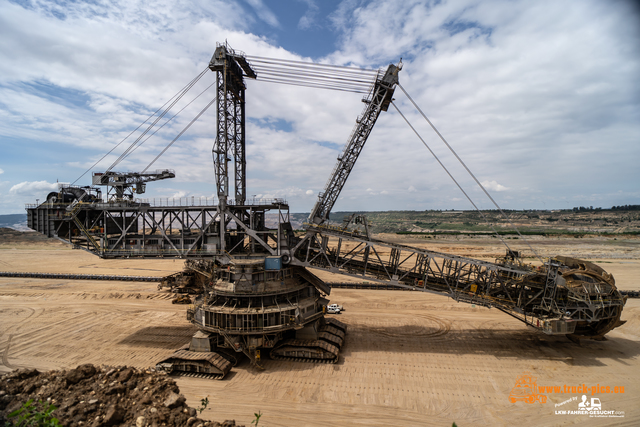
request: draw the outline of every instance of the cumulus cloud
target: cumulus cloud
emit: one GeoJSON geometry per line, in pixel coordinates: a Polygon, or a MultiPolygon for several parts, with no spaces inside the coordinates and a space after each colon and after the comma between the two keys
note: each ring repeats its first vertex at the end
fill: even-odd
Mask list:
{"type": "Polygon", "coordinates": [[[3,174],[4,172],[5,171],[0,168],[0,174],[3,174]]]}
{"type": "MultiPolygon", "coordinates": [[[[633,82],[640,66],[637,56],[629,53],[640,48],[637,10],[622,2],[614,9],[597,2],[577,4],[483,1],[468,0],[460,2],[406,2],[395,4],[383,1],[361,2],[343,2],[334,17],[334,24],[344,35],[340,49],[330,56],[333,60],[366,63],[388,61],[401,56],[406,65],[400,75],[401,82],[476,175],[495,175],[496,181],[488,186],[505,195],[507,187],[498,182],[509,182],[511,187],[531,189],[502,202],[518,207],[539,190],[555,201],[562,194],[577,194],[581,197],[590,197],[577,183],[586,181],[603,190],[620,185],[631,191],[628,181],[611,175],[615,171],[614,158],[627,158],[628,150],[640,156],[640,149],[626,129],[637,128],[626,113],[628,107],[637,111],[640,94],[633,82]],[[612,152],[601,143],[605,135],[621,135],[612,152]],[[608,184],[584,168],[584,164],[594,165],[600,172],[599,176],[610,176],[608,184]],[[615,46],[622,46],[630,55],[621,55],[615,46]],[[615,119],[612,110],[619,111],[625,119],[615,119]],[[539,155],[546,150],[555,154],[551,157],[539,155]],[[381,39],[369,36],[381,33],[387,35],[381,39]],[[587,68],[575,67],[577,63],[590,64],[587,68]]],[[[441,191],[448,185],[448,179],[430,159],[402,143],[419,140],[399,127],[396,134],[387,133],[397,145],[395,151],[379,157],[380,164],[397,172],[385,177],[395,184],[401,175],[419,171],[422,178],[441,191]]],[[[438,154],[439,142],[400,91],[396,91],[396,102],[438,154]]],[[[453,167],[453,175],[463,182],[466,172],[453,167]]],[[[445,149],[443,159],[448,166],[455,163],[445,149]]],[[[463,183],[466,190],[474,183],[463,183]]],[[[378,124],[372,135],[381,130],[378,124]]],[[[628,170],[638,170],[629,164],[628,170]]]]}
{"type": "Polygon", "coordinates": [[[315,21],[319,8],[314,0],[299,0],[307,5],[307,10],[303,16],[300,19],[298,23],[298,28],[303,29],[308,29],[316,25],[315,21]]]}
{"type": "Polygon", "coordinates": [[[273,27],[279,27],[280,24],[276,16],[271,9],[266,6],[262,0],[246,0],[252,7],[260,19],[267,23],[269,25],[273,27]]]}
{"type": "MultiPolygon", "coordinates": [[[[9,191],[13,194],[20,195],[39,195],[45,192],[58,190],[58,183],[50,183],[46,181],[35,181],[33,182],[22,182],[11,187],[9,191]]],[[[47,196],[44,193],[43,196],[47,196]]]]}
{"type": "Polygon", "coordinates": [[[175,199],[179,199],[188,196],[189,193],[183,190],[180,190],[169,196],[169,198],[175,199]]]}
{"type": "MultiPolygon", "coordinates": [[[[402,84],[477,176],[491,176],[487,186],[506,209],[564,202],[568,194],[577,201],[597,195],[589,204],[627,205],[640,175],[633,162],[640,157],[638,110],[640,95],[636,81],[640,71],[638,16],[628,3],[478,0],[451,2],[403,2],[344,0],[331,16],[338,35],[337,50],[320,61],[376,68],[403,58],[402,84]]],[[[283,48],[272,40],[281,28],[276,6],[269,9],[263,0],[249,0],[245,3],[218,0],[178,2],[119,0],[112,2],[50,2],[35,0],[25,7],[15,2],[0,2],[0,36],[13,42],[0,45],[0,136],[24,143],[24,153],[40,153],[41,157],[12,155],[25,169],[12,177],[14,182],[46,182],[54,177],[73,181],[198,73],[205,68],[217,42],[226,40],[235,48],[252,55],[310,61],[283,48]],[[247,3],[270,28],[258,35],[256,21],[242,9],[247,3]]],[[[362,107],[360,95],[247,81],[247,188],[250,193],[287,196],[294,211],[309,211],[312,203],[308,188],[322,189],[362,107]]],[[[344,210],[456,208],[471,207],[449,196],[458,191],[392,107],[380,117],[334,209],[344,210]],[[373,198],[366,190],[386,188],[373,198]]],[[[153,166],[175,168],[177,176],[168,192],[150,183],[147,197],[215,193],[211,151],[215,135],[215,113],[212,108],[153,166]]],[[[142,170],[212,97],[207,93],[118,166],[120,170],[142,170]]],[[[396,103],[465,188],[470,186],[460,168],[400,90],[395,90],[396,103]]],[[[316,1],[302,0],[308,7],[298,26],[314,25],[316,1]]],[[[96,167],[105,169],[140,131],[96,167]]],[[[216,79],[210,72],[193,89],[197,94],[216,79]]]]}
{"type": "Polygon", "coordinates": [[[504,186],[500,184],[494,180],[490,181],[485,180],[480,183],[487,189],[493,191],[500,192],[509,190],[509,188],[504,186]]]}
{"type": "Polygon", "coordinates": [[[308,190],[304,193],[309,196],[314,194],[314,191],[312,190],[308,190]]]}

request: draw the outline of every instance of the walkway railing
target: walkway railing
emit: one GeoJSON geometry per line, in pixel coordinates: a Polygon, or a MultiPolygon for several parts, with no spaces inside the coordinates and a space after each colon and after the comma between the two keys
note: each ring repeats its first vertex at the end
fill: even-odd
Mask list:
{"type": "MultiPolygon", "coordinates": [[[[122,204],[130,206],[143,205],[147,205],[153,207],[189,207],[210,206],[214,207],[218,205],[218,199],[214,197],[195,196],[189,197],[168,197],[146,198],[143,199],[137,198],[133,200],[129,199],[114,199],[108,200],[105,198],[99,203],[112,204],[122,204]]],[[[251,205],[265,206],[270,205],[287,205],[287,201],[282,198],[253,198],[247,200],[241,204],[232,199],[227,201],[227,205],[240,205],[244,206],[251,205]]],[[[63,209],[69,206],[71,203],[49,202],[45,202],[41,204],[25,204],[25,209],[34,209],[40,206],[51,208],[59,208],[63,209]]]]}

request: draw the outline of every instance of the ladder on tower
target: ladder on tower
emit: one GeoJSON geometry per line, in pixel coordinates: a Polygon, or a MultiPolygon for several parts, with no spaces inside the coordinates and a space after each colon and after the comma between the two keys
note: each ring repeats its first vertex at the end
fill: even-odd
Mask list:
{"type": "Polygon", "coordinates": [[[552,312],[557,312],[558,308],[555,300],[555,296],[557,287],[557,282],[558,272],[560,264],[551,260],[547,265],[547,274],[545,286],[543,295],[541,301],[541,307],[547,311],[552,312]]]}

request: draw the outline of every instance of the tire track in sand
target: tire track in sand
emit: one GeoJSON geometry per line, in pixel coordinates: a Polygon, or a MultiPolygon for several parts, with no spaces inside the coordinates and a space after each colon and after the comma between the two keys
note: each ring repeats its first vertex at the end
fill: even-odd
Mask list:
{"type": "Polygon", "coordinates": [[[15,369],[15,366],[9,363],[8,359],[8,355],[11,345],[11,341],[13,337],[13,334],[10,334],[4,352],[3,350],[2,359],[2,364],[7,367],[11,369],[15,369]]]}

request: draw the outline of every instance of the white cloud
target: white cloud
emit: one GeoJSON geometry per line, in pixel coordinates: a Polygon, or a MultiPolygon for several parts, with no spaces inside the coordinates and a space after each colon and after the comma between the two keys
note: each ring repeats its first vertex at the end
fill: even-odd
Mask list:
{"type": "MultiPolygon", "coordinates": [[[[525,1],[398,2],[345,0],[331,16],[340,36],[337,50],[321,60],[375,68],[404,58],[400,81],[477,176],[491,176],[497,201],[506,208],[580,204],[630,204],[640,172],[633,162],[640,157],[638,109],[640,94],[636,80],[640,72],[638,16],[628,3],[525,1]]],[[[13,41],[0,45],[0,139],[33,143],[22,156],[3,151],[3,161],[23,165],[21,172],[12,167],[12,182],[46,182],[54,177],[71,182],[205,67],[218,40],[252,55],[304,60],[271,41],[280,30],[278,16],[260,0],[248,1],[260,19],[272,26],[266,36],[252,32],[255,21],[242,10],[243,4],[215,0],[175,2],[141,0],[91,3],[59,3],[34,0],[24,7],[12,2],[0,2],[0,39],[13,41]]],[[[247,81],[247,147],[248,193],[286,196],[295,212],[309,211],[312,204],[308,188],[322,189],[362,107],[360,95],[247,81]],[[291,132],[280,131],[277,123],[285,123],[291,132]]],[[[336,210],[470,208],[455,187],[393,108],[381,115],[337,203],[336,210]],[[374,197],[368,189],[386,188],[374,197]]],[[[177,176],[168,190],[149,183],[147,197],[215,193],[211,153],[215,131],[215,113],[212,108],[153,166],[175,168],[177,176]]],[[[178,133],[209,99],[205,95],[118,166],[120,170],[140,170],[178,133]]],[[[398,89],[395,101],[466,190],[475,185],[398,89]]],[[[314,1],[301,0],[309,5],[300,27],[314,24],[314,1]]],[[[95,168],[100,171],[117,158],[128,142],[95,168]]],[[[193,89],[197,93],[216,79],[211,72],[193,89]]],[[[0,210],[15,212],[16,206],[5,208],[8,198],[1,198],[0,210]]],[[[89,184],[86,176],[78,184],[89,184]]]]}
{"type": "Polygon", "coordinates": [[[273,27],[279,27],[280,24],[275,14],[266,6],[262,0],[246,0],[248,4],[250,4],[260,19],[267,23],[269,25],[273,27]]]}
{"type": "Polygon", "coordinates": [[[0,168],[0,174],[3,174],[4,172],[5,171],[0,168]]]}
{"type": "MultiPolygon", "coordinates": [[[[343,11],[333,22],[344,32],[341,49],[330,56],[335,61],[363,63],[394,61],[402,55],[405,65],[399,80],[448,140],[476,175],[490,174],[496,177],[495,191],[506,193],[507,187],[497,182],[509,182],[509,187],[530,188],[515,197],[498,201],[520,209],[538,191],[550,200],[557,200],[563,193],[588,197],[578,183],[587,181],[600,189],[622,186],[629,192],[633,190],[617,172],[614,159],[627,158],[629,150],[639,157],[640,150],[632,135],[640,130],[629,111],[638,111],[639,92],[633,74],[640,72],[639,56],[631,54],[640,48],[640,39],[637,24],[638,13],[626,4],[611,8],[597,2],[576,3],[476,1],[430,3],[373,1],[367,4],[342,2],[343,11]],[[602,140],[611,140],[613,133],[620,137],[612,149],[602,145],[602,140]],[[596,176],[585,169],[587,163],[601,172],[596,176]],[[540,156],[544,152],[553,152],[553,157],[540,156]],[[609,176],[607,185],[598,176],[609,176]],[[380,38],[370,36],[383,33],[388,36],[380,38]],[[621,117],[614,117],[614,109],[621,117]]],[[[400,126],[395,132],[386,132],[390,122],[397,123],[397,114],[390,109],[393,119],[382,115],[371,138],[383,131],[396,145],[393,151],[377,153],[379,168],[394,187],[398,187],[400,177],[416,176],[443,192],[445,188],[458,192],[433,160],[403,142],[420,142],[400,126]]],[[[401,93],[396,89],[396,102],[466,190],[474,185],[401,93]]],[[[366,163],[373,144],[369,142],[361,159],[366,163]]],[[[464,200],[459,206],[471,208],[464,200]]],[[[638,170],[629,164],[627,170],[638,170]]]]}
{"type": "Polygon", "coordinates": [[[298,28],[303,29],[308,29],[316,25],[315,20],[317,14],[319,10],[318,6],[314,0],[299,0],[307,5],[307,10],[303,16],[300,19],[298,23],[298,28]]]}
{"type": "Polygon", "coordinates": [[[189,193],[183,190],[181,190],[176,192],[172,195],[168,196],[169,198],[174,199],[179,199],[188,196],[189,193]]]}
{"type": "MultiPolygon", "coordinates": [[[[35,181],[33,182],[22,182],[18,184],[12,186],[9,191],[13,194],[20,195],[39,195],[42,193],[49,191],[54,191],[58,190],[58,183],[50,183],[46,181],[35,181]]],[[[47,196],[44,193],[43,196],[47,196]]]]}
{"type": "Polygon", "coordinates": [[[493,191],[500,192],[509,190],[509,188],[502,185],[498,183],[494,180],[490,181],[485,180],[480,183],[487,189],[493,191]]]}

